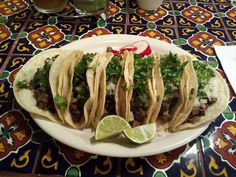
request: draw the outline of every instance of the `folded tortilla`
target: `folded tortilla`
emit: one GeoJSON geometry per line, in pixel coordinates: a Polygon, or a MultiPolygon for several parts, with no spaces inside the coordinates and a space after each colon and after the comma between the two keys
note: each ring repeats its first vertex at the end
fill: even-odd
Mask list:
{"type": "Polygon", "coordinates": [[[172,122],[172,126],[170,127],[170,131],[178,131],[190,128],[193,128],[203,124],[211,122],[219,116],[219,114],[225,110],[228,104],[229,100],[229,90],[227,85],[225,81],[220,75],[219,73],[209,66],[207,67],[213,70],[215,75],[216,76],[211,79],[209,87],[211,88],[212,92],[211,91],[211,96],[217,98],[216,102],[208,106],[206,110],[205,111],[205,115],[200,116],[196,117],[194,121],[190,121],[189,118],[191,112],[194,106],[194,102],[196,101],[197,97],[196,93],[191,92],[191,87],[194,88],[194,84],[196,84],[195,77],[196,74],[190,74],[189,83],[187,87],[187,91],[183,93],[185,93],[185,103],[186,107],[182,107],[180,112],[176,119],[172,122]]]}
{"type": "Polygon", "coordinates": [[[108,64],[113,56],[114,55],[110,52],[108,53],[104,53],[100,55],[99,64],[99,65],[96,69],[96,75],[94,79],[94,93],[96,93],[94,96],[95,103],[94,106],[96,105],[95,109],[92,110],[90,115],[91,119],[91,123],[95,128],[97,124],[102,117],[104,113],[105,102],[106,94],[106,71],[105,71],[108,64]]]}
{"type": "MultiPolygon", "coordinates": [[[[185,88],[188,83],[188,79],[187,81],[186,78],[189,72],[190,67],[187,65],[191,65],[191,63],[187,61],[187,59],[186,58],[181,56],[177,56],[177,60],[179,60],[182,64],[186,63],[186,65],[184,66],[180,81],[180,82],[177,88],[178,93],[175,93],[176,95],[174,96],[174,92],[172,91],[171,95],[166,96],[169,100],[168,96],[169,97],[176,97],[174,101],[174,98],[172,98],[172,101],[166,100],[164,102],[165,94],[165,90],[162,85],[161,90],[162,91],[164,90],[162,99],[160,108],[158,106],[158,109],[160,109],[159,112],[156,118],[157,131],[168,131],[172,122],[176,119],[176,117],[179,113],[181,108],[184,103],[184,92],[183,88],[185,88]],[[166,104],[168,105],[166,110],[165,106],[162,105],[166,104]],[[163,111],[162,109],[164,109],[164,111],[165,112],[160,112],[163,111]]],[[[163,73],[161,72],[158,74],[160,75],[158,79],[157,77],[157,80],[162,78],[163,73]]],[[[175,70],[171,70],[168,72],[173,72],[174,75],[175,70]]],[[[163,79],[163,84],[165,87],[165,82],[163,79]]],[[[170,53],[169,55],[175,56],[174,55],[170,53]]]]}
{"type": "MultiPolygon", "coordinates": [[[[157,114],[157,110],[154,109],[157,103],[157,98],[159,94],[156,90],[157,85],[152,84],[156,84],[156,80],[153,76],[153,74],[159,74],[154,71],[155,65],[155,61],[154,56],[149,56],[154,58],[153,59],[153,66],[151,70],[150,68],[150,73],[151,77],[147,79],[147,99],[145,104],[143,101],[139,99],[137,95],[135,95],[134,94],[134,87],[135,67],[135,60],[133,52],[125,52],[124,55],[124,59],[129,61],[125,63],[124,74],[125,82],[126,84],[127,94],[125,102],[126,104],[125,112],[125,116],[126,120],[130,122],[134,126],[146,124],[151,122],[152,117],[154,113],[156,110],[155,114],[157,114]],[[141,102],[143,106],[138,106],[141,102]],[[138,117],[138,115],[140,115],[143,117],[138,117]],[[145,107],[145,111],[143,107],[144,105],[145,107]],[[135,100],[138,99],[140,100],[135,100]]],[[[145,60],[146,58],[141,57],[143,58],[140,60],[145,60]]],[[[136,91],[136,94],[140,93],[136,91]]]]}
{"type": "Polygon", "coordinates": [[[53,113],[46,109],[42,109],[37,106],[37,101],[35,97],[34,92],[30,87],[26,88],[20,88],[18,87],[18,83],[23,81],[28,84],[30,84],[30,83],[38,69],[42,68],[44,65],[46,60],[51,60],[62,53],[62,50],[57,48],[53,48],[44,51],[38,54],[33,56],[21,69],[17,74],[13,84],[13,91],[16,99],[19,104],[27,111],[32,115],[39,118],[47,119],[51,121],[60,123],[61,121],[59,118],[57,112],[53,113]]]}
{"type": "Polygon", "coordinates": [[[173,116],[170,123],[170,131],[175,131],[179,128],[176,128],[183,123],[186,120],[192,109],[197,96],[197,92],[198,86],[197,76],[194,69],[191,56],[185,55],[180,57],[185,63],[187,60],[188,64],[185,67],[185,69],[183,75],[183,80],[182,80],[180,85],[181,89],[181,96],[177,103],[178,104],[181,106],[178,106],[178,110],[174,110],[175,112],[171,115],[173,116]]]}
{"type": "MultiPolygon", "coordinates": [[[[88,86],[89,90],[89,97],[85,103],[82,110],[78,110],[84,113],[82,113],[81,117],[75,117],[79,120],[74,120],[70,109],[70,105],[72,101],[73,93],[73,81],[75,65],[81,61],[83,56],[83,52],[79,50],[70,50],[62,52],[64,54],[60,56],[53,65],[50,72],[50,84],[52,89],[53,97],[59,97],[65,100],[66,106],[62,108],[55,104],[60,119],[70,126],[77,129],[81,129],[89,126],[90,122],[90,112],[94,109],[96,109],[94,102],[94,95],[96,95],[94,92],[94,79],[95,75],[94,72],[97,66],[89,67],[86,72],[86,82],[88,86]]],[[[96,55],[90,65],[96,65],[96,64],[100,57],[99,55],[96,55]]]]}
{"type": "Polygon", "coordinates": [[[156,53],[153,54],[153,55],[155,59],[155,65],[152,70],[152,77],[151,81],[152,81],[151,85],[153,93],[153,100],[154,102],[152,106],[151,105],[151,109],[153,109],[152,115],[147,119],[147,123],[152,123],[156,122],[157,117],[161,108],[162,100],[163,102],[164,92],[164,85],[161,73],[160,64],[160,56],[156,53]]]}

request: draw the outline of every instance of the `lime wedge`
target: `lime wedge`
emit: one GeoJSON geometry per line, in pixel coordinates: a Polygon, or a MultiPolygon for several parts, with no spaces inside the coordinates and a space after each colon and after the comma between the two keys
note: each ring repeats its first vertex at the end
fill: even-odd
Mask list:
{"type": "Polygon", "coordinates": [[[121,134],[124,129],[130,127],[129,123],[123,118],[119,116],[115,115],[111,115],[104,117],[98,124],[96,128],[95,135],[95,140],[100,140],[111,137],[118,134],[121,134]]]}
{"type": "Polygon", "coordinates": [[[155,137],[156,133],[156,124],[154,123],[150,123],[152,124],[147,124],[139,126],[133,128],[129,127],[123,130],[124,135],[130,140],[135,143],[140,144],[146,143],[147,142],[151,140],[155,137]]]}

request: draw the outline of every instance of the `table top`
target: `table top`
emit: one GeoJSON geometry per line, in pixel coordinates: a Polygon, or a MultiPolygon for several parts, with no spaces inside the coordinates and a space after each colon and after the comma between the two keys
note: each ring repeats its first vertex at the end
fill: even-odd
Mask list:
{"type": "Polygon", "coordinates": [[[21,0],[6,0],[0,2],[0,105],[0,176],[23,176],[50,176],[57,175],[74,177],[101,176],[115,177],[120,176],[124,177],[142,176],[165,177],[179,176],[184,177],[206,177],[220,176],[233,177],[236,173],[236,120],[235,116],[236,106],[235,95],[229,84],[230,92],[230,101],[227,108],[208,128],[203,134],[193,141],[172,151],[146,157],[128,158],[119,158],[102,156],[88,153],[68,147],[49,136],[36,125],[28,113],[19,106],[14,98],[12,86],[15,75],[23,64],[27,62],[34,54],[51,47],[59,47],[76,40],[96,35],[113,34],[130,34],[147,36],[180,46],[198,58],[205,60],[223,76],[227,79],[212,46],[217,45],[232,45],[236,43],[236,0],[198,0],[194,1],[180,0],[165,0],[156,11],[146,11],[139,8],[134,0],[110,0],[109,5],[109,13],[105,21],[98,17],[88,17],[73,19],[47,15],[37,12],[32,6],[32,2],[21,0]],[[15,120],[16,128],[7,126],[9,120],[15,120]],[[52,38],[49,31],[53,31],[57,35],[52,38]],[[38,36],[41,40],[29,37],[33,35],[38,36]]]}

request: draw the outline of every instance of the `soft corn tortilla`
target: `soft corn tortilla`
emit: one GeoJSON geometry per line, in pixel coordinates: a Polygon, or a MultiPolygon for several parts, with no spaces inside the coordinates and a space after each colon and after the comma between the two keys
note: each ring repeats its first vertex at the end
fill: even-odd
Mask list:
{"type": "Polygon", "coordinates": [[[96,73],[94,87],[95,91],[93,92],[97,93],[94,97],[94,99],[97,104],[96,109],[93,110],[91,114],[92,125],[96,128],[97,124],[102,117],[104,113],[105,102],[106,92],[106,73],[105,69],[113,56],[114,55],[111,52],[100,54],[99,65],[96,69],[96,73]]]}
{"type": "MultiPolygon", "coordinates": [[[[184,105],[185,93],[183,93],[187,90],[182,89],[187,87],[189,80],[186,80],[187,75],[191,73],[191,66],[188,66],[193,64],[190,62],[188,62],[185,67],[183,72],[181,80],[179,86],[179,91],[178,89],[179,94],[177,102],[171,107],[170,106],[169,112],[171,119],[169,122],[164,121],[157,116],[156,123],[158,132],[170,130],[169,129],[172,123],[176,118],[178,115],[180,111],[182,106],[184,105]]],[[[188,60],[185,56],[180,56],[179,59],[181,63],[183,63],[188,60]]]]}
{"type": "MultiPolygon", "coordinates": [[[[94,74],[92,73],[86,74],[87,82],[89,87],[90,95],[89,99],[86,102],[84,106],[84,114],[80,119],[78,122],[73,120],[69,110],[70,103],[71,101],[73,88],[73,84],[74,68],[77,62],[81,61],[81,60],[83,56],[83,52],[79,50],[69,50],[64,52],[62,56],[58,58],[51,68],[50,75],[49,77],[52,91],[53,95],[53,97],[58,96],[60,96],[64,98],[67,104],[65,108],[63,109],[60,108],[56,106],[56,109],[61,120],[71,127],[78,129],[81,129],[86,127],[89,126],[90,119],[89,117],[89,113],[92,109],[92,107],[94,104],[93,100],[94,94],[93,86],[94,82],[94,74]]],[[[92,71],[95,70],[92,68],[87,70],[87,73],[89,70],[92,71]]],[[[97,58],[96,56],[93,58],[97,58]]]]}
{"type": "Polygon", "coordinates": [[[20,105],[21,106],[32,115],[34,115],[34,117],[40,118],[47,119],[54,122],[61,122],[57,114],[56,113],[54,114],[47,110],[44,110],[37,107],[37,102],[35,98],[34,99],[34,94],[32,90],[28,89],[21,89],[17,87],[17,82],[20,81],[25,81],[28,83],[32,80],[38,68],[42,68],[44,65],[46,59],[51,58],[62,53],[62,49],[52,48],[54,49],[49,49],[42,52],[32,57],[21,69],[17,74],[13,84],[13,90],[15,97],[17,101],[20,105]]]}
{"type": "Polygon", "coordinates": [[[133,52],[131,52],[125,51],[122,57],[124,60],[124,67],[122,73],[123,71],[123,77],[120,78],[117,85],[118,85],[118,89],[116,95],[120,96],[119,97],[119,99],[117,99],[117,103],[119,106],[117,110],[118,115],[119,115],[127,120],[128,122],[133,120],[133,116],[131,115],[130,108],[130,102],[132,97],[133,89],[132,90],[133,81],[134,69],[133,64],[134,60],[134,56],[133,52]]]}
{"type": "MultiPolygon", "coordinates": [[[[127,87],[127,93],[125,103],[126,103],[125,112],[125,117],[127,121],[132,121],[136,119],[133,116],[133,111],[135,111],[136,110],[131,110],[131,102],[133,91],[133,85],[134,69],[135,71],[134,64],[134,56],[133,52],[131,52],[125,51],[124,56],[125,61],[128,60],[125,64],[124,72],[124,76],[127,87]]],[[[148,79],[148,106],[146,112],[147,110],[147,116],[143,121],[138,123],[139,124],[148,124],[151,120],[153,115],[155,110],[155,106],[157,106],[157,102],[156,104],[158,94],[156,92],[154,89],[156,89],[156,85],[154,86],[152,85],[157,83],[153,80],[157,80],[156,79],[152,77],[151,79],[148,79]],[[155,91],[155,95],[154,93],[155,91]]],[[[154,66],[152,70],[152,74],[153,74],[155,66],[154,66]]]]}
{"type": "Polygon", "coordinates": [[[182,118],[178,120],[182,123],[180,124],[179,122],[174,128],[172,131],[177,131],[185,129],[192,128],[196,127],[205,123],[208,123],[212,121],[218,117],[220,113],[222,113],[226,108],[228,104],[229,100],[229,90],[227,85],[225,81],[220,75],[219,73],[212,68],[215,74],[215,76],[213,79],[212,77],[211,86],[213,88],[212,92],[212,96],[217,98],[217,102],[212,105],[210,105],[206,111],[204,116],[200,116],[198,120],[196,122],[192,123],[187,121],[188,117],[188,116],[191,112],[193,105],[193,103],[189,103],[185,111],[181,112],[180,118],[182,118]]]}
{"type": "Polygon", "coordinates": [[[170,131],[175,131],[179,125],[181,125],[186,119],[190,113],[193,107],[195,99],[196,99],[197,95],[198,85],[197,76],[194,69],[191,57],[187,55],[179,57],[184,61],[188,61],[188,64],[187,64],[183,74],[183,81],[186,81],[182,84],[181,85],[181,98],[182,98],[178,104],[181,104],[181,107],[178,107],[178,111],[175,112],[173,117],[170,123],[170,131]]]}
{"type": "Polygon", "coordinates": [[[153,53],[155,54],[153,55],[155,59],[155,65],[152,71],[152,83],[153,97],[154,102],[151,108],[151,109],[153,109],[152,115],[147,119],[148,124],[149,123],[153,123],[155,122],[160,110],[162,102],[164,95],[164,86],[162,77],[160,67],[160,58],[158,54],[157,53],[153,53]]]}

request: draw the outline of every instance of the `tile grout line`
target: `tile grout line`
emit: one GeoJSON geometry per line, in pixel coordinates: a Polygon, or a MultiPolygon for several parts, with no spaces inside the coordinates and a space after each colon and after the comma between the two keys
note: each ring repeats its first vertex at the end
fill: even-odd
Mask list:
{"type": "MultiPolygon", "coordinates": [[[[34,162],[33,167],[31,173],[33,175],[35,175],[35,173],[37,166],[40,155],[40,152],[42,148],[43,144],[41,141],[39,145],[36,153],[34,162]]],[[[44,135],[43,140],[45,137],[44,135]]]]}
{"type": "Polygon", "coordinates": [[[171,8],[173,11],[172,10],[174,17],[174,21],[175,23],[173,27],[175,31],[176,37],[179,43],[178,46],[181,47],[180,42],[180,38],[178,28],[178,24],[177,26],[178,23],[177,18],[175,13],[175,9],[174,6],[173,1],[167,1],[170,3],[171,7],[171,8]]]}
{"type": "MultiPolygon", "coordinates": [[[[13,44],[10,50],[7,55],[8,55],[5,61],[0,69],[0,75],[7,66],[10,61],[11,58],[15,48],[16,48],[17,44],[19,41],[21,35],[25,29],[28,23],[31,16],[32,15],[29,15],[22,27],[18,34],[16,39],[13,44]]],[[[31,12],[32,14],[32,11],[31,12]]]]}
{"type": "Polygon", "coordinates": [[[206,177],[206,174],[204,164],[205,166],[204,160],[204,156],[201,142],[200,138],[197,138],[197,146],[199,150],[198,154],[199,164],[201,169],[202,175],[202,177],[206,177]]]}
{"type": "Polygon", "coordinates": [[[118,162],[117,166],[116,177],[121,177],[121,173],[122,167],[121,169],[122,158],[118,158],[118,160],[117,164],[118,162]]]}
{"type": "MultiPolygon", "coordinates": [[[[223,30],[225,31],[226,35],[228,38],[231,44],[233,44],[233,40],[231,36],[228,31],[227,26],[226,28],[225,23],[221,16],[219,16],[219,18],[223,26],[223,30]]],[[[220,13],[217,7],[215,2],[213,0],[212,4],[215,9],[217,13],[220,13]]]]}

